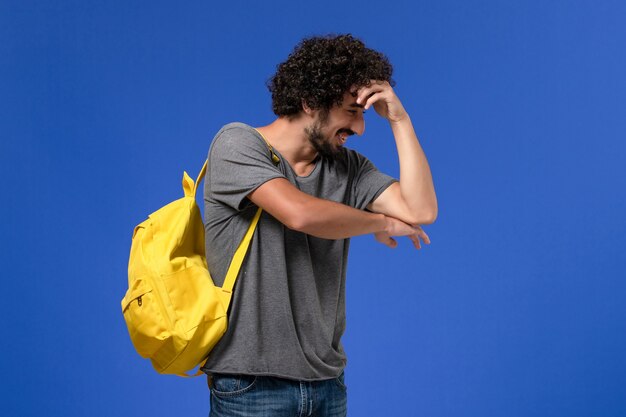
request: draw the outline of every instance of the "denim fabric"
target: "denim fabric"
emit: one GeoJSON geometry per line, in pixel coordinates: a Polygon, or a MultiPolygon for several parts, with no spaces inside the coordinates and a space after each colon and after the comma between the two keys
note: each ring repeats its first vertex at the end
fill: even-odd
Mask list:
{"type": "Polygon", "coordinates": [[[274,377],[242,375],[213,374],[213,381],[211,391],[211,406],[210,417],[229,417],[233,416],[244,417],[277,417],[290,416],[345,417],[347,413],[347,392],[343,372],[338,378],[320,381],[297,381],[274,377]]]}

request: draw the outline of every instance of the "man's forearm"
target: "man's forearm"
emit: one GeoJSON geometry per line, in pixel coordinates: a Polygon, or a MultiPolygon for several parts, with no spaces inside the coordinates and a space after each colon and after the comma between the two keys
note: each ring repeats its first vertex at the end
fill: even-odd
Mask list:
{"type": "Polygon", "coordinates": [[[276,178],[263,184],[248,196],[257,206],[261,207],[282,223],[289,228],[321,238],[332,239],[342,239],[360,235],[380,232],[399,227],[395,220],[382,214],[369,212],[331,201],[314,197],[299,190],[284,178],[276,178]]]}
{"type": "Polygon", "coordinates": [[[299,209],[299,215],[294,216],[295,220],[293,224],[287,226],[293,229],[316,237],[328,239],[342,239],[360,235],[380,232],[386,229],[387,225],[386,215],[368,212],[363,210],[356,209],[346,205],[327,200],[313,198],[306,201],[299,209]]]}
{"type": "Polygon", "coordinates": [[[406,236],[410,238],[419,249],[419,236],[429,244],[427,235],[418,227],[414,227],[400,220],[381,214],[364,211],[331,201],[315,198],[311,198],[305,205],[300,207],[299,224],[295,225],[294,229],[317,237],[329,239],[342,239],[364,234],[374,233],[378,234],[377,239],[382,238],[387,245],[394,247],[395,241],[390,237],[406,236]]]}
{"type": "Polygon", "coordinates": [[[410,117],[408,115],[400,121],[390,123],[396,143],[399,158],[400,174],[400,187],[402,196],[409,210],[414,213],[430,213],[433,221],[437,214],[437,201],[432,176],[428,162],[415,133],[410,117]]]}

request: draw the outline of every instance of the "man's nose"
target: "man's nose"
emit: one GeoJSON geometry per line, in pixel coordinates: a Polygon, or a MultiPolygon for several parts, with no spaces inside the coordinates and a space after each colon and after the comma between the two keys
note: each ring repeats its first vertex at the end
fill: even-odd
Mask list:
{"type": "Polygon", "coordinates": [[[365,129],[364,117],[363,117],[362,113],[352,124],[350,128],[356,134],[360,136],[364,133],[365,129]]]}

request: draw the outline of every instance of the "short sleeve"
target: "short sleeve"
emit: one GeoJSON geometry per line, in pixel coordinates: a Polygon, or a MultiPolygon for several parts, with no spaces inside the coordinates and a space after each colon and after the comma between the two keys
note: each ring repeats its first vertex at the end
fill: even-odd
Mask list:
{"type": "Polygon", "coordinates": [[[353,197],[354,207],[360,209],[364,209],[392,184],[398,181],[390,176],[379,171],[370,160],[358,152],[354,152],[352,156],[355,160],[356,172],[353,183],[353,197]]]}
{"type": "Polygon", "coordinates": [[[273,178],[286,178],[272,162],[270,151],[264,141],[252,128],[242,124],[235,123],[226,126],[220,130],[214,139],[209,151],[207,181],[205,181],[205,195],[238,211],[242,210],[245,206],[245,199],[252,191],[273,178]]]}

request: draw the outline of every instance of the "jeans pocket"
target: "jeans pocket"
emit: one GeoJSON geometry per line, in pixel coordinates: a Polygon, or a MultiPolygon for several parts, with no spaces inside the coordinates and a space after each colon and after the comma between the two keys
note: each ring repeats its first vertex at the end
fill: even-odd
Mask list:
{"type": "Polygon", "coordinates": [[[345,391],[346,389],[347,391],[347,387],[345,384],[345,378],[343,370],[342,372],[338,377],[334,378],[334,380],[336,384],[337,385],[345,391]]]}
{"type": "Polygon", "coordinates": [[[213,386],[212,391],[215,395],[223,397],[231,397],[241,395],[253,389],[257,380],[257,377],[253,375],[242,375],[220,374],[214,374],[212,375],[213,381],[213,386]]]}

